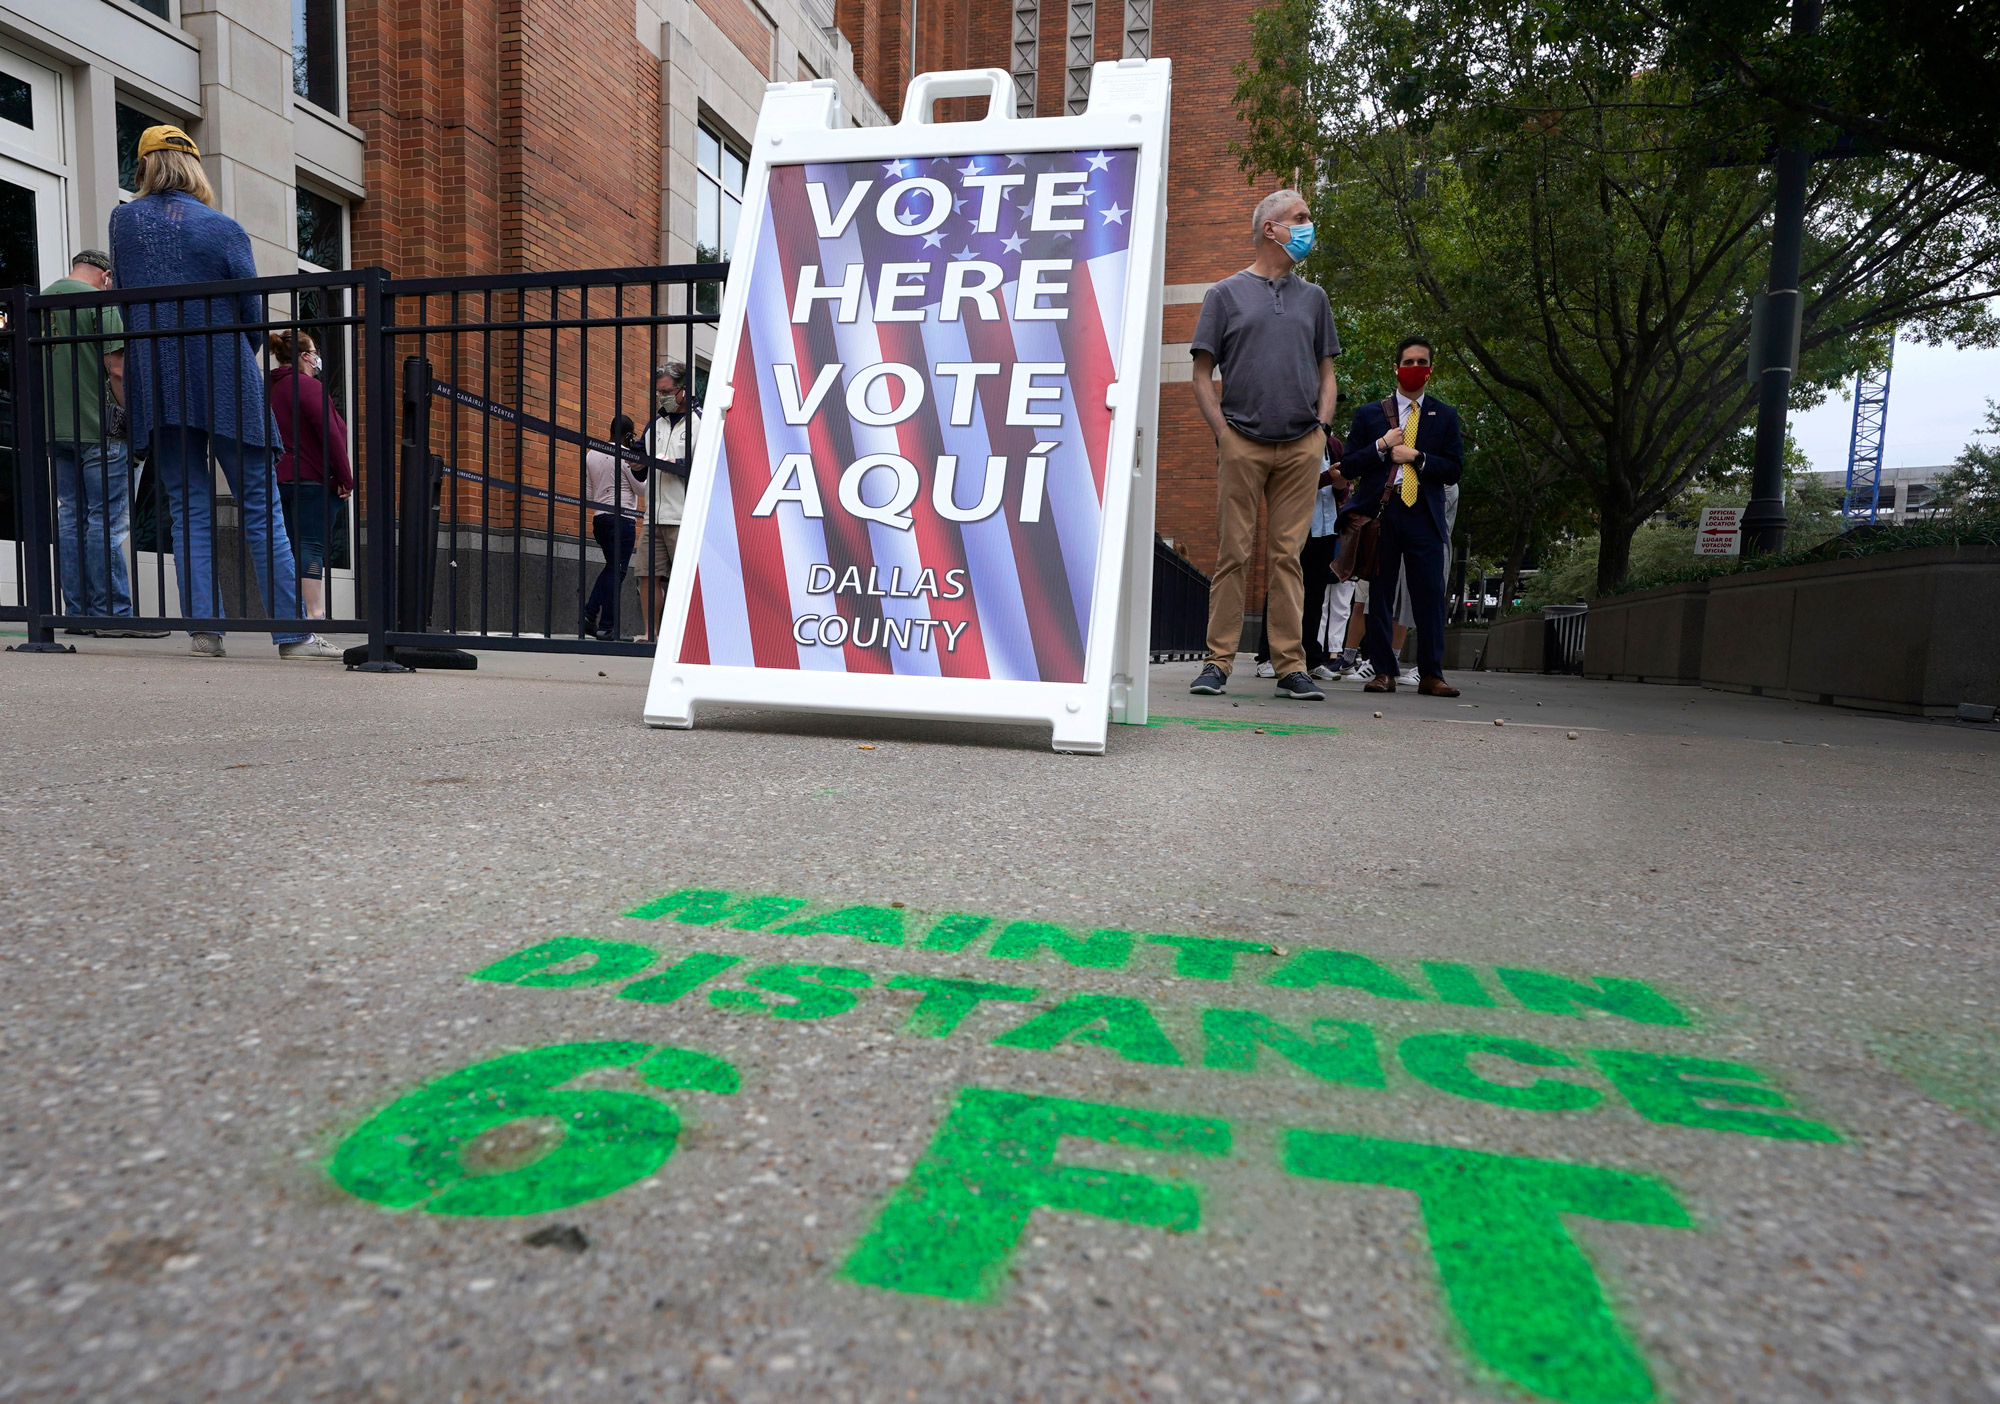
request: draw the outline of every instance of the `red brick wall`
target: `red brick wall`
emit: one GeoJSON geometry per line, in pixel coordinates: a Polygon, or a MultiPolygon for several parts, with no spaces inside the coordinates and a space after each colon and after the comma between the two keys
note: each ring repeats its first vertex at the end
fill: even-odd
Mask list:
{"type": "Polygon", "coordinates": [[[348,0],[349,118],[365,133],[368,198],[354,209],[353,254],[357,266],[380,265],[400,277],[616,266],[656,262],[659,244],[659,74],[657,61],[637,41],[627,0],[348,0]]]}
{"type": "MultiPolygon", "coordinates": [[[[1249,218],[1257,197],[1277,184],[1267,178],[1252,186],[1228,146],[1241,132],[1235,114],[1235,65],[1249,56],[1252,0],[1154,0],[1152,53],[1175,60],[1168,191],[1169,212],[1165,280],[1169,286],[1210,283],[1246,267],[1250,259],[1249,218]]],[[[1157,528],[1204,572],[1213,570],[1216,549],[1214,440],[1196,408],[1190,381],[1165,383],[1161,388],[1157,528]]],[[[1181,344],[1191,338],[1199,306],[1167,307],[1162,339],[1181,344]]],[[[1265,589],[1261,537],[1246,593],[1246,610],[1260,612],[1265,589]]]]}
{"type": "MultiPolygon", "coordinates": [[[[636,39],[629,0],[348,0],[349,116],[365,133],[367,198],[354,208],[353,263],[412,277],[652,265],[660,247],[659,63],[636,39]]],[[[646,416],[650,346],[629,334],[616,386],[610,333],[592,333],[587,386],[582,334],[514,336],[430,338],[424,349],[439,376],[559,423],[601,435],[619,399],[636,420],[646,416]]],[[[433,447],[467,468],[510,479],[517,468],[513,437],[496,422],[460,410],[454,441],[451,415],[439,405],[433,417],[433,447]]],[[[432,298],[427,308],[398,307],[399,322],[547,315],[549,294],[537,293],[523,310],[509,297],[432,298]]],[[[524,481],[574,495],[580,472],[574,449],[558,448],[552,471],[547,441],[526,436],[517,455],[524,481]]],[[[546,505],[495,492],[482,508],[478,489],[460,484],[460,520],[510,522],[517,507],[527,525],[547,527],[546,505]]],[[[560,315],[575,315],[580,304],[571,292],[555,305],[560,315]]],[[[575,532],[574,512],[558,512],[556,530],[575,532]]],[[[599,293],[593,315],[607,313],[610,293],[599,293]]],[[[397,356],[416,353],[415,339],[403,340],[397,356]]]]}
{"type": "Polygon", "coordinates": [[[772,76],[775,45],[775,31],[769,21],[745,0],[697,0],[698,5],[752,64],[768,78],[772,76]]]}
{"type": "MultiPolygon", "coordinates": [[[[857,75],[893,120],[899,115],[910,64],[909,0],[836,0],[836,24],[852,45],[857,75]]],[[[937,69],[951,64],[923,63],[925,69],[937,69]]],[[[925,25],[920,5],[919,25],[925,25]]]]}

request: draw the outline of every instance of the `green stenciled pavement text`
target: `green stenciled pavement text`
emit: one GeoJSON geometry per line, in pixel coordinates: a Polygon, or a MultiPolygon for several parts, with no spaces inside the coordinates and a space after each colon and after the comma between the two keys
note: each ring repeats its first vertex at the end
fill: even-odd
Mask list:
{"type": "MultiPolygon", "coordinates": [[[[1264,942],[1172,933],[1137,933],[1098,927],[1081,935],[1065,924],[1042,921],[1002,921],[988,915],[959,912],[939,914],[927,924],[903,905],[846,905],[798,917],[774,928],[771,923],[811,905],[806,898],[733,894],[719,889],[682,888],[626,912],[626,917],[797,936],[839,935],[874,945],[914,945],[920,950],[947,953],[970,952],[987,940],[986,956],[1014,962],[1049,955],[1077,969],[1125,970],[1138,952],[1154,946],[1173,951],[1173,973],[1186,978],[1251,981],[1281,988],[1341,987],[1392,1000],[1500,1008],[1477,968],[1454,962],[1420,961],[1424,987],[1375,958],[1359,952],[1314,947],[1287,954],[1264,942]],[[1263,969],[1248,962],[1260,958],[1280,960],[1276,969],[1263,969]]],[[[1640,980],[1616,976],[1581,977],[1514,967],[1498,967],[1492,977],[1523,1008],[1541,1014],[1575,1019],[1594,1011],[1641,1023],[1692,1028],[1694,1019],[1665,995],[1640,980]]],[[[568,936],[559,940],[578,942],[574,956],[605,947],[599,962],[625,960],[616,949],[631,944],[568,936]]],[[[575,984],[603,983],[616,976],[603,976],[563,980],[575,984]]]]}
{"type": "MultiPolygon", "coordinates": [[[[1565,1050],[1494,1034],[1431,1031],[1405,1036],[1397,1047],[1398,1061],[1414,1081],[1435,1091],[1496,1106],[1541,1113],[1585,1112],[1605,1101],[1605,1089],[1574,1079],[1596,1071],[1638,1116],[1660,1124],[1789,1140],[1840,1141],[1839,1133],[1817,1122],[1772,1111],[1790,1105],[1763,1072],[1744,1064],[1632,1049],[1565,1050]],[[1497,1065],[1571,1073],[1535,1078],[1523,1085],[1496,1077],[1497,1065]]],[[[1212,1007],[1199,1013],[1200,1056],[1185,1057],[1150,1004],[1134,997],[1081,991],[1044,1008],[1022,1010],[1022,1021],[989,1039],[995,1046],[1043,1052],[1074,1044],[1134,1063],[1241,1074],[1288,1065],[1318,1081],[1363,1089],[1387,1088],[1377,1034],[1363,1022],[1312,1017],[1299,1029],[1264,1011],[1212,1007]]],[[[854,1011],[871,988],[919,995],[903,1024],[907,1032],[930,1038],[950,1037],[982,1006],[1032,1006],[1044,993],[1035,987],[900,973],[878,983],[869,971],[847,966],[791,963],[753,967],[741,976],[745,988],[715,988],[705,997],[713,1007],[790,1021],[830,1019],[854,1011]]],[[[658,953],[636,944],[559,936],[503,958],[468,977],[485,982],[558,989],[578,988],[639,974],[658,953]],[[567,971],[555,969],[589,957],[592,964],[567,971]]],[[[1305,952],[1279,971],[1294,988],[1353,990],[1409,1004],[1403,982],[1369,959],[1339,952],[1305,952]]],[[[672,1003],[745,962],[741,955],[695,951],[621,989],[616,997],[647,1003],[672,1003]]],[[[1595,988],[1547,975],[1566,1000],[1641,1023],[1673,1024],[1671,1007],[1616,987],[1639,982],[1604,980],[1595,988]]]]}
{"type": "Polygon", "coordinates": [[[1643,1359],[1619,1326],[1591,1266],[1564,1226],[1562,1214],[1671,1227],[1692,1226],[1670,1187],[1655,1177],[1599,1167],[1296,1129],[1284,1137],[1284,1165],[1292,1174],[1348,1184],[1389,1187],[1415,1194],[1448,1309],[1477,1360],[1510,1381],[1564,1404],[1643,1404],[1654,1397],[1653,1382],[1643,1359]]]}
{"type": "Polygon", "coordinates": [[[856,1283],[897,1291],[962,1299],[995,1298],[1003,1286],[1006,1265],[1037,1207],[1065,1211],[1185,1233],[1199,1227],[1201,1213],[1198,1192],[1192,1184],[1159,1180],[1135,1174],[1055,1163],[1058,1144],[1068,1136],[1158,1152],[1226,1157],[1231,1149],[1231,1128],[1219,1120],[969,1087],[960,1091],[929,1147],[847,1260],[842,1273],[856,1283]]]}
{"type": "Polygon", "coordinates": [[[376,1114],[343,1141],[328,1167],[334,1180],[353,1195],[396,1209],[420,1207],[432,1213],[462,1215],[520,1215],[563,1208],[611,1193],[654,1172],[670,1158],[677,1143],[681,1122],[666,1101],[637,1092],[606,1088],[562,1089],[562,1084],[599,1069],[628,1068],[639,1083],[659,1089],[732,1093],[739,1082],[730,1063],[698,1051],[638,1042],[609,1041],[544,1047],[475,1064],[417,1089],[376,1114]],[[551,1150],[525,1164],[493,1174],[474,1174],[464,1154],[480,1136],[512,1122],[552,1120],[562,1133],[551,1150]]]}

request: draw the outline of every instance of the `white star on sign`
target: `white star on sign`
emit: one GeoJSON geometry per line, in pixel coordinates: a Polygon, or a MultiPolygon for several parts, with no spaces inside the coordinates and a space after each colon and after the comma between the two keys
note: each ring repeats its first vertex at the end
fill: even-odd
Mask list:
{"type": "Polygon", "coordinates": [[[933,231],[931,234],[925,235],[922,242],[925,247],[937,247],[941,245],[943,235],[941,231],[933,231]]]}
{"type": "Polygon", "coordinates": [[[1100,213],[1107,225],[1113,223],[1123,224],[1124,218],[1128,212],[1115,203],[1112,207],[1100,213]]]}
{"type": "Polygon", "coordinates": [[[1003,248],[1008,252],[1015,253],[1021,252],[1025,241],[1023,237],[1016,235],[1002,241],[1003,248]]]}
{"type": "Polygon", "coordinates": [[[1103,170],[1107,168],[1111,157],[1101,151],[1088,159],[1088,166],[1090,170],[1103,170]]]}
{"type": "Polygon", "coordinates": [[[959,174],[966,176],[972,176],[980,173],[980,168],[978,164],[977,158],[969,158],[969,164],[963,168],[959,168],[959,174]]]}
{"type": "Polygon", "coordinates": [[[907,163],[900,159],[883,165],[886,174],[899,177],[906,173],[907,163]]]}
{"type": "Polygon", "coordinates": [[[974,258],[974,253],[969,247],[965,247],[957,254],[953,256],[957,259],[964,260],[968,260],[974,258]]]}
{"type": "Polygon", "coordinates": [[[954,201],[954,212],[961,212],[969,201],[962,198],[954,201]]]}
{"type": "Polygon", "coordinates": [[[1010,155],[1007,157],[1009,166],[1025,166],[1025,157],[1021,155],[1010,155]]]}

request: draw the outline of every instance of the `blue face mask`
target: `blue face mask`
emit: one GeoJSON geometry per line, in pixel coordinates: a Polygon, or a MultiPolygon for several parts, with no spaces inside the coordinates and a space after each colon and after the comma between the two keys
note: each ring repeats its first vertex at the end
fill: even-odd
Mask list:
{"type": "Polygon", "coordinates": [[[1294,262],[1302,261],[1313,249],[1315,242],[1315,229],[1312,223],[1308,222],[1289,226],[1289,236],[1283,245],[1294,262]]]}

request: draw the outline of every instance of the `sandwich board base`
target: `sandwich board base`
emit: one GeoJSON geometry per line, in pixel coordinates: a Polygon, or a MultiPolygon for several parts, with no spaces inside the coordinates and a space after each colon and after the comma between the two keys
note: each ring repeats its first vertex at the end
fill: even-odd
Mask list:
{"type": "Polygon", "coordinates": [[[1104,754],[1109,720],[1098,691],[1085,684],[997,683],[991,681],[883,676],[849,678],[838,700],[818,700],[802,694],[801,678],[755,669],[681,665],[655,673],[642,716],[647,725],[664,729],[693,729],[697,706],[703,702],[822,714],[1050,727],[1052,749],[1070,754],[1104,754]]]}

